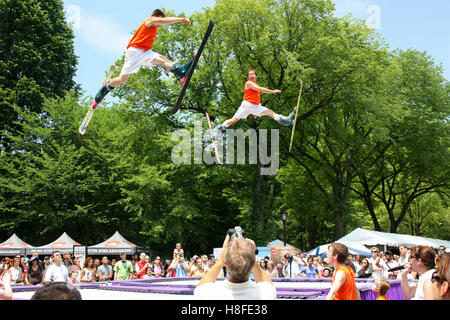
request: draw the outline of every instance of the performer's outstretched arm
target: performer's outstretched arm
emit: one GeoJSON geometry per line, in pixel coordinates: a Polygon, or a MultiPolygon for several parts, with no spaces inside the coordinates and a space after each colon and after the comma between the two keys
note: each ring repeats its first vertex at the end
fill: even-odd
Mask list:
{"type": "Polygon", "coordinates": [[[257,91],[264,93],[268,93],[273,94],[281,93],[281,90],[277,89],[273,90],[266,88],[260,86],[253,82],[248,82],[246,85],[246,89],[249,89],[257,91]]]}
{"type": "Polygon", "coordinates": [[[151,27],[153,27],[168,24],[182,23],[188,26],[192,23],[190,21],[188,18],[178,17],[150,17],[146,22],[146,26],[150,28],[151,27]]]}

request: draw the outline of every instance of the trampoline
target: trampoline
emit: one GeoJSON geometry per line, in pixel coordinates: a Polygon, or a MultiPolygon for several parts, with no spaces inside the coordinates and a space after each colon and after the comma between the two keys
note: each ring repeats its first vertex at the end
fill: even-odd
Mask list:
{"type": "MultiPolygon", "coordinates": [[[[83,300],[189,300],[193,300],[193,292],[200,278],[154,278],[150,279],[128,280],[76,285],[80,290],[83,300]]],[[[286,299],[309,300],[325,300],[331,285],[331,279],[327,278],[315,279],[310,279],[298,278],[294,279],[278,278],[271,278],[277,290],[277,299],[286,300],[286,299]]],[[[356,279],[356,283],[361,293],[361,300],[375,300],[378,296],[371,290],[374,279],[356,279]]],[[[33,294],[40,286],[15,286],[13,289],[13,299],[18,300],[29,300],[33,294]]],[[[389,280],[391,288],[386,296],[391,300],[404,300],[401,290],[401,280],[389,280]]],[[[220,278],[216,281],[223,281],[225,278],[220,278]]]]}

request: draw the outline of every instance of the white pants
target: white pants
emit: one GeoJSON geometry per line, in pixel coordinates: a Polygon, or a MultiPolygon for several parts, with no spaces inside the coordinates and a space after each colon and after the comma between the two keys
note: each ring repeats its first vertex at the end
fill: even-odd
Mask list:
{"type": "Polygon", "coordinates": [[[138,48],[133,47],[129,47],[126,52],[124,64],[121,71],[120,76],[125,75],[129,75],[138,72],[142,66],[153,67],[152,61],[161,55],[151,50],[146,51],[138,48]]]}
{"type": "Polygon", "coordinates": [[[264,112],[268,110],[268,109],[260,104],[257,105],[249,102],[245,100],[243,100],[240,107],[236,112],[233,118],[240,119],[246,119],[250,114],[254,115],[259,116],[264,112]]]}

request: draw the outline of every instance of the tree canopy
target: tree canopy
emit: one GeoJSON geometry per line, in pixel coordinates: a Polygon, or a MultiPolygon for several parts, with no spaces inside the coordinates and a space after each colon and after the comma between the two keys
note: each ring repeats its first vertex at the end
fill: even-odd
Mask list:
{"type": "MultiPolygon", "coordinates": [[[[65,35],[53,36],[51,31],[44,32],[65,50],[47,50],[45,45],[33,46],[32,56],[44,58],[33,85],[26,85],[20,95],[16,89],[22,78],[7,82],[5,75],[0,77],[1,102],[10,118],[1,125],[16,128],[2,132],[9,148],[3,148],[0,157],[0,232],[5,233],[19,232],[28,243],[46,243],[65,231],[80,243],[95,244],[118,230],[134,243],[149,247],[160,254],[170,253],[175,242],[182,242],[188,253],[209,252],[221,243],[228,229],[240,224],[259,246],[282,236],[281,209],[289,212],[287,227],[289,242],[305,249],[335,240],[357,227],[444,238],[448,236],[449,126],[450,83],[442,75],[442,68],[425,52],[414,50],[390,50],[381,37],[361,21],[348,16],[339,18],[333,16],[334,4],[327,0],[217,0],[215,6],[192,14],[192,27],[173,25],[160,28],[153,49],[173,60],[187,61],[200,42],[210,17],[216,25],[193,77],[182,108],[176,115],[169,114],[181,88],[177,80],[161,68],[144,68],[113,92],[119,101],[113,104],[103,103],[96,111],[86,136],[80,136],[76,131],[93,97],[79,97],[72,79],[76,60],[73,54],[73,36],[65,27],[61,12],[59,23],[65,35]],[[304,85],[293,149],[289,154],[290,130],[265,117],[238,122],[233,128],[245,130],[279,129],[279,171],[274,175],[260,175],[261,162],[219,165],[204,163],[174,164],[170,156],[177,143],[173,138],[174,130],[185,129],[190,134],[192,146],[199,141],[205,149],[209,141],[195,138],[195,124],[200,122],[204,131],[208,128],[204,114],[208,111],[216,125],[232,116],[241,103],[247,69],[257,69],[261,86],[283,90],[279,95],[262,95],[262,104],[279,113],[288,114],[297,103],[300,79],[304,85]],[[20,103],[17,97],[23,94],[30,98],[38,92],[37,101],[20,103]]],[[[9,42],[2,36],[0,63],[22,69],[21,74],[27,75],[28,61],[20,62],[3,47],[9,42]]],[[[16,32],[29,34],[27,27],[35,29],[37,34],[46,27],[46,19],[24,23],[16,32]]],[[[9,26],[6,9],[0,6],[0,32],[9,26]]],[[[49,9],[39,1],[26,0],[41,12],[49,9]]],[[[122,56],[116,62],[118,73],[124,61],[122,56]]],[[[184,15],[167,10],[166,15],[184,15]]],[[[60,1],[48,1],[56,7],[60,1]]]]}

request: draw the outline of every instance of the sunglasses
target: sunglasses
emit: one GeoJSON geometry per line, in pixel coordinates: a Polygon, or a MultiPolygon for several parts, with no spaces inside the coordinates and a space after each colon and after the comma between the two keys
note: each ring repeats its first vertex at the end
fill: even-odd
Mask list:
{"type": "Polygon", "coordinates": [[[436,271],[434,272],[433,273],[431,279],[433,281],[438,281],[441,285],[444,281],[448,281],[447,280],[445,277],[441,276],[438,275],[436,271]]]}

